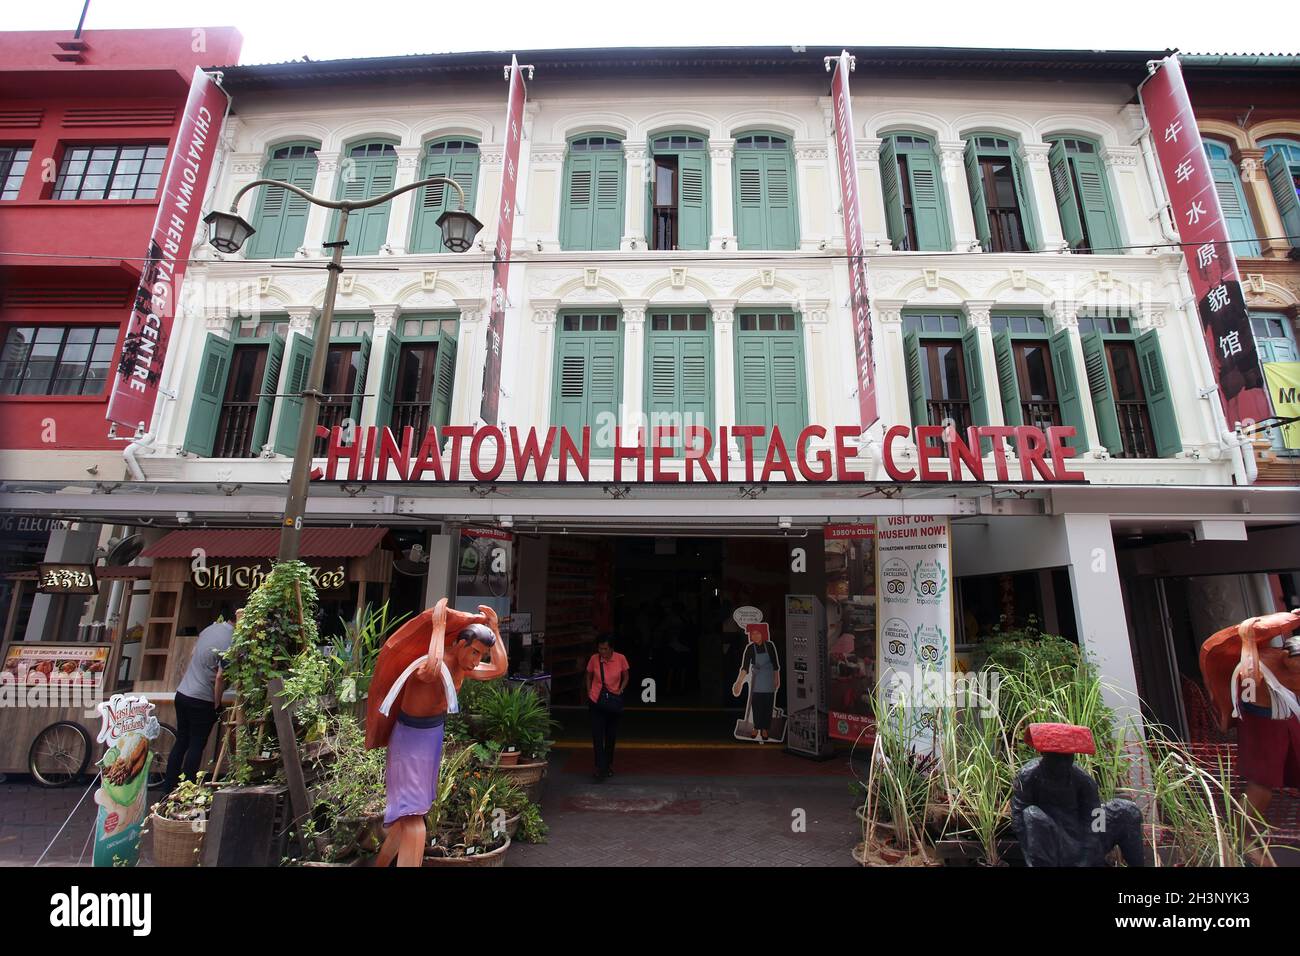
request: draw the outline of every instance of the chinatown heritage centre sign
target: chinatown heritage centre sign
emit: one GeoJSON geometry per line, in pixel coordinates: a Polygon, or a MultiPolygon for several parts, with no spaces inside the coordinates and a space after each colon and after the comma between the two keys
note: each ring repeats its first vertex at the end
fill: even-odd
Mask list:
{"type": "MultiPolygon", "coordinates": [[[[328,440],[325,466],[312,471],[313,481],[483,482],[500,480],[509,460],[517,481],[591,482],[593,428],[476,426],[429,427],[421,436],[408,426],[397,437],[390,428],[355,429],[357,440],[344,442],[344,428],[317,426],[317,437],[328,440]]],[[[686,426],[682,431],[682,448],[673,447],[679,431],[674,425],[614,430],[613,441],[602,443],[603,461],[612,459],[613,481],[710,483],[745,482],[867,482],[867,474],[854,464],[859,425],[813,425],[787,437],[777,426],[686,426]],[[711,453],[721,447],[739,447],[740,461],[711,453]],[[765,438],[765,452],[756,447],[765,438]]],[[[893,482],[1084,482],[1085,475],[1072,467],[1074,427],[973,426],[963,435],[950,427],[893,425],[885,430],[881,451],[885,472],[893,482]],[[915,442],[916,461],[904,461],[901,452],[904,439],[915,442]],[[992,446],[991,463],[981,457],[981,441],[992,446]]]]}

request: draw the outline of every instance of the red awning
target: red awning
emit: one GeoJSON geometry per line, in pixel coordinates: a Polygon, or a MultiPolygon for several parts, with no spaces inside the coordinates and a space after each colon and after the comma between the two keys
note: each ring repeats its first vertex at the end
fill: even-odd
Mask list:
{"type": "MultiPolygon", "coordinates": [[[[241,557],[254,558],[273,558],[278,554],[280,529],[194,529],[173,531],[146,548],[142,556],[153,559],[192,558],[198,548],[209,558],[241,557]]],[[[387,528],[308,528],[301,531],[300,554],[301,558],[349,558],[366,556],[378,548],[388,533],[387,528]]]]}

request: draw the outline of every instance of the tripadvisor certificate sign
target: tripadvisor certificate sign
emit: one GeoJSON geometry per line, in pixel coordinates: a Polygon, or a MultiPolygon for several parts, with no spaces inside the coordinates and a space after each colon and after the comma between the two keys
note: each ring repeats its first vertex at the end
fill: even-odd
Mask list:
{"type": "Polygon", "coordinates": [[[945,517],[919,516],[896,516],[878,520],[876,530],[877,608],[877,658],[881,697],[889,703],[889,714],[877,714],[878,723],[887,719],[899,721],[919,753],[935,751],[938,708],[945,703],[945,691],[952,663],[952,582],[949,525],[945,517]]]}

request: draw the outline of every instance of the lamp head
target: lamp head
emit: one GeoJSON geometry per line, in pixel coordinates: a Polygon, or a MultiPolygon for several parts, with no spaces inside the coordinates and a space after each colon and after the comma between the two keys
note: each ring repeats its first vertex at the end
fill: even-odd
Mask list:
{"type": "Polygon", "coordinates": [[[482,227],[482,223],[469,213],[463,210],[453,210],[449,209],[438,218],[437,224],[442,233],[444,246],[450,251],[458,253],[464,252],[470,248],[482,227]]]}
{"type": "Polygon", "coordinates": [[[208,236],[210,244],[220,252],[228,254],[237,252],[256,230],[249,223],[237,214],[213,210],[203,219],[209,230],[208,236]]]}

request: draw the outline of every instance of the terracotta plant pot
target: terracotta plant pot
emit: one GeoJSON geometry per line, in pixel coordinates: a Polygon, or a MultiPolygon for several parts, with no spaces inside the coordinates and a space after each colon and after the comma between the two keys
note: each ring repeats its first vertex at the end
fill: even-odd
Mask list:
{"type": "Polygon", "coordinates": [[[429,867],[452,866],[503,867],[505,862],[506,854],[512,843],[508,836],[506,841],[500,848],[484,853],[477,853],[471,856],[457,857],[440,856],[437,851],[441,848],[435,847],[426,847],[422,866],[429,867]]]}
{"type": "Polygon", "coordinates": [[[503,751],[498,754],[497,767],[513,767],[518,764],[521,754],[517,751],[503,751]]]}

